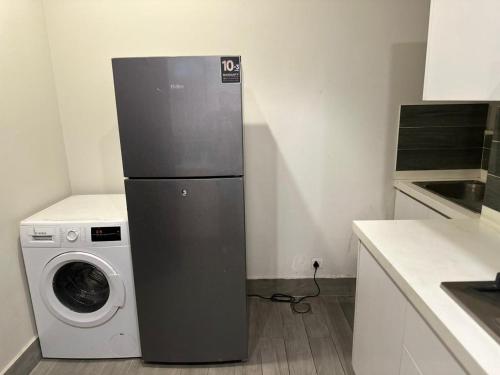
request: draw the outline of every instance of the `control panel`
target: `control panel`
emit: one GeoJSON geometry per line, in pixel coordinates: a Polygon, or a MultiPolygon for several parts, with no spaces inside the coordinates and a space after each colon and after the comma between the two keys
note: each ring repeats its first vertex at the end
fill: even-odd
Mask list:
{"type": "Polygon", "coordinates": [[[44,225],[30,224],[21,224],[20,231],[21,242],[24,247],[67,247],[71,248],[117,246],[126,245],[129,243],[128,234],[128,227],[127,223],[96,223],[96,225],[89,223],[66,223],[62,224],[44,225]]]}
{"type": "Polygon", "coordinates": [[[94,242],[121,241],[121,230],[120,226],[106,226],[104,227],[91,227],[91,241],[94,242]]]}

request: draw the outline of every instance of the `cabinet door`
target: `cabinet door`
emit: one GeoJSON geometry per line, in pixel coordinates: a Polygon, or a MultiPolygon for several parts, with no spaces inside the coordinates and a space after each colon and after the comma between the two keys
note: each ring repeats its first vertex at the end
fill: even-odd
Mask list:
{"type": "Polygon", "coordinates": [[[500,99],[500,0],[431,0],[423,96],[424,100],[465,100],[494,101],[500,99]]]}
{"type": "Polygon", "coordinates": [[[404,339],[404,345],[413,360],[420,371],[424,374],[457,375],[465,375],[466,373],[426,323],[409,303],[406,314],[406,323],[404,339]]]}
{"type": "Polygon", "coordinates": [[[390,375],[394,374],[409,375],[436,374],[443,375],[466,375],[465,371],[408,301],[360,241],[359,246],[353,350],[353,367],[357,375],[390,375]]]}
{"type": "Polygon", "coordinates": [[[446,217],[426,206],[418,201],[403,193],[398,190],[396,190],[395,206],[394,217],[395,220],[407,220],[430,219],[436,219],[438,218],[445,219],[446,217]]]}
{"type": "Polygon", "coordinates": [[[356,302],[353,349],[353,366],[357,375],[386,375],[399,374],[402,346],[404,333],[406,302],[404,297],[386,274],[360,242],[358,258],[358,270],[356,296],[356,302]]]}

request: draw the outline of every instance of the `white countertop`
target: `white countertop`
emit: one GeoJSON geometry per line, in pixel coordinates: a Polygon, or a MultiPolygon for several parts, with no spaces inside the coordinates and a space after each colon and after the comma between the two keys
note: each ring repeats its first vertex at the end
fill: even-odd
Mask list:
{"type": "Polygon", "coordinates": [[[440,287],[441,281],[459,281],[492,280],[500,269],[500,232],[477,218],[464,220],[412,220],[390,221],[354,221],[353,226],[354,232],[444,343],[470,374],[500,374],[500,344],[491,336],[440,287]]]}
{"type": "Polygon", "coordinates": [[[127,221],[127,210],[125,196],[124,194],[100,194],[98,195],[74,195],[62,200],[31,216],[22,221],[21,224],[50,223],[77,221],[77,222],[96,221],[123,222],[127,221]]]}

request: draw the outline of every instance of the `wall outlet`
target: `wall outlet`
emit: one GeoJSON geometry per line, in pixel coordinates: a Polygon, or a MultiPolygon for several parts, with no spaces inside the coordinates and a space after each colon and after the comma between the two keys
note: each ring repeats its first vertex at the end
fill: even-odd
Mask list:
{"type": "Polygon", "coordinates": [[[314,270],[314,263],[317,262],[318,262],[320,266],[318,267],[321,268],[323,263],[323,259],[321,258],[312,258],[311,261],[311,266],[314,270]]]}

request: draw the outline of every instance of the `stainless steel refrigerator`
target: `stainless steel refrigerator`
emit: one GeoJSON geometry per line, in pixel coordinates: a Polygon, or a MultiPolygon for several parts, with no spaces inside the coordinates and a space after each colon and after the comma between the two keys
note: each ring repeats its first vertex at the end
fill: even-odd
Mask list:
{"type": "Polygon", "coordinates": [[[242,114],[240,58],[236,56],[210,56],[206,57],[174,57],[114,58],[112,62],[127,204],[142,353],[146,362],[211,362],[245,360],[247,356],[246,272],[243,172],[242,114]]]}

